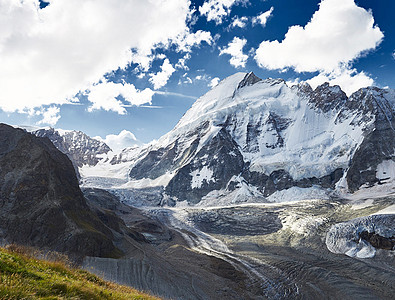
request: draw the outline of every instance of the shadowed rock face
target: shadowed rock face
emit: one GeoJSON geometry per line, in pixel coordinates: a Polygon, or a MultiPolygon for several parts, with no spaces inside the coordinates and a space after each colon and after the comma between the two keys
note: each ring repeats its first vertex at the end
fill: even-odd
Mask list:
{"type": "Polygon", "coordinates": [[[297,181],[293,179],[289,173],[284,170],[277,170],[272,172],[269,176],[258,172],[250,171],[246,168],[242,174],[243,178],[249,183],[259,187],[259,190],[262,191],[265,196],[268,196],[272,194],[277,191],[287,189],[295,186],[303,188],[307,188],[311,187],[315,185],[319,185],[325,188],[330,188],[334,189],[336,182],[342,178],[343,174],[343,170],[339,168],[334,171],[330,174],[319,178],[314,177],[306,178],[297,181]]]}
{"type": "Polygon", "coordinates": [[[239,84],[237,88],[238,89],[240,89],[246,86],[249,86],[254,84],[262,80],[258,77],[252,72],[251,72],[247,74],[246,75],[242,81],[239,84]]]}
{"type": "Polygon", "coordinates": [[[107,257],[117,257],[122,253],[112,243],[113,233],[89,208],[79,187],[72,163],[67,156],[56,149],[49,139],[37,137],[22,130],[0,123],[0,240],[6,243],[15,243],[75,254],[83,256],[87,255],[107,257]]]}
{"type": "Polygon", "coordinates": [[[360,238],[368,242],[374,247],[377,249],[392,250],[394,249],[395,245],[395,236],[389,237],[384,237],[374,232],[362,231],[359,235],[360,238]]]}
{"type": "Polygon", "coordinates": [[[240,174],[244,164],[242,156],[236,144],[229,134],[225,129],[221,129],[213,139],[195,155],[194,159],[190,163],[179,169],[177,175],[171,180],[166,188],[166,193],[179,199],[186,199],[191,203],[198,203],[203,196],[207,195],[210,191],[225,188],[227,184],[234,174],[240,174]],[[198,177],[204,177],[203,170],[210,173],[213,180],[209,178],[201,179],[198,177]],[[194,175],[195,177],[196,185],[191,184],[194,175]]]}
{"type": "Polygon", "coordinates": [[[347,95],[342,91],[340,87],[336,85],[332,87],[329,86],[329,83],[324,83],[316,88],[313,92],[311,89],[308,93],[310,96],[310,102],[317,108],[325,112],[335,109],[337,110],[342,108],[347,100],[347,95]]]}
{"type": "Polygon", "coordinates": [[[365,138],[355,153],[351,161],[347,176],[347,181],[350,192],[354,192],[360,188],[363,184],[372,185],[381,181],[376,177],[376,168],[382,161],[389,160],[395,161],[394,151],[395,147],[395,117],[394,108],[391,102],[386,99],[383,90],[375,88],[365,88],[353,94],[347,103],[348,107],[367,116],[374,117],[375,119],[373,128],[369,129],[365,132],[365,138]]]}

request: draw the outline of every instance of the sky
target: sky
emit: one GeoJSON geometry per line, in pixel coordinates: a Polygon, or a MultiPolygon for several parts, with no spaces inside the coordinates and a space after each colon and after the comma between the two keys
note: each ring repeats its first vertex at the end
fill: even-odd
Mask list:
{"type": "Polygon", "coordinates": [[[196,100],[223,79],[237,72],[253,72],[260,78],[283,78],[290,85],[305,81],[314,87],[327,81],[332,85],[337,84],[349,95],[360,88],[373,85],[383,88],[395,88],[395,0],[199,0],[51,0],[47,1],[29,0],[0,0],[0,122],[17,125],[46,126],[71,130],[80,130],[93,137],[99,137],[115,148],[150,142],[171,130],[196,100]]]}

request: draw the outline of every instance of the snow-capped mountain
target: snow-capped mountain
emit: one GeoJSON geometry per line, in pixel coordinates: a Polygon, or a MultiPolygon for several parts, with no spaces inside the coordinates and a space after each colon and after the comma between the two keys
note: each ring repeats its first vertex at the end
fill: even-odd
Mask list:
{"type": "MultiPolygon", "coordinates": [[[[102,170],[116,168],[118,176],[120,170],[129,172],[126,187],[163,186],[167,202],[184,201],[194,204],[212,198],[230,197],[231,201],[245,201],[246,197],[262,198],[271,197],[280,191],[301,188],[307,191],[347,190],[353,192],[366,185],[380,184],[393,180],[395,161],[394,157],[395,149],[394,114],[395,94],[393,90],[372,87],[361,89],[349,97],[337,86],[321,85],[314,90],[307,84],[301,84],[290,87],[282,79],[271,79],[261,80],[252,73],[238,73],[227,78],[206,94],[197,100],[172,131],[162,137],[157,141],[139,149],[126,150],[109,162],[97,164],[102,170]]],[[[92,168],[87,174],[95,173],[92,168]]]]}
{"type": "Polygon", "coordinates": [[[63,130],[51,128],[45,128],[32,131],[33,134],[39,137],[48,137],[57,149],[66,154],[76,167],[81,167],[84,165],[94,166],[102,159],[104,155],[111,151],[110,147],[103,142],[92,138],[80,131],[63,130]]]}

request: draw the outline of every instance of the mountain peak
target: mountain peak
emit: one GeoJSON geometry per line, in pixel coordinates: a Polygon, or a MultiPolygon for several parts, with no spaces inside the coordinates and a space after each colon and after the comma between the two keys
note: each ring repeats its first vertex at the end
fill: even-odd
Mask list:
{"type": "Polygon", "coordinates": [[[347,96],[338,85],[330,86],[329,82],[325,82],[317,87],[312,91],[310,93],[310,102],[314,104],[318,108],[322,109],[325,113],[331,110],[336,110],[340,108],[346,102],[348,98],[347,96]]]}
{"type": "Polygon", "coordinates": [[[238,89],[243,88],[243,87],[252,85],[262,80],[258,77],[252,72],[248,72],[243,79],[239,84],[237,88],[238,89]]]}

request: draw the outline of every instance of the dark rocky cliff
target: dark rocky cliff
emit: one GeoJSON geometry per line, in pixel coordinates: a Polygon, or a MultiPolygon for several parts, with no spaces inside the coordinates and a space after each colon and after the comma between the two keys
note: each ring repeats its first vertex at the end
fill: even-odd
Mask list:
{"type": "Polygon", "coordinates": [[[113,233],[89,208],[79,187],[72,163],[67,156],[56,149],[48,138],[39,138],[22,130],[0,123],[0,240],[4,243],[15,243],[75,254],[81,256],[119,257],[122,253],[113,243],[113,233]]]}

